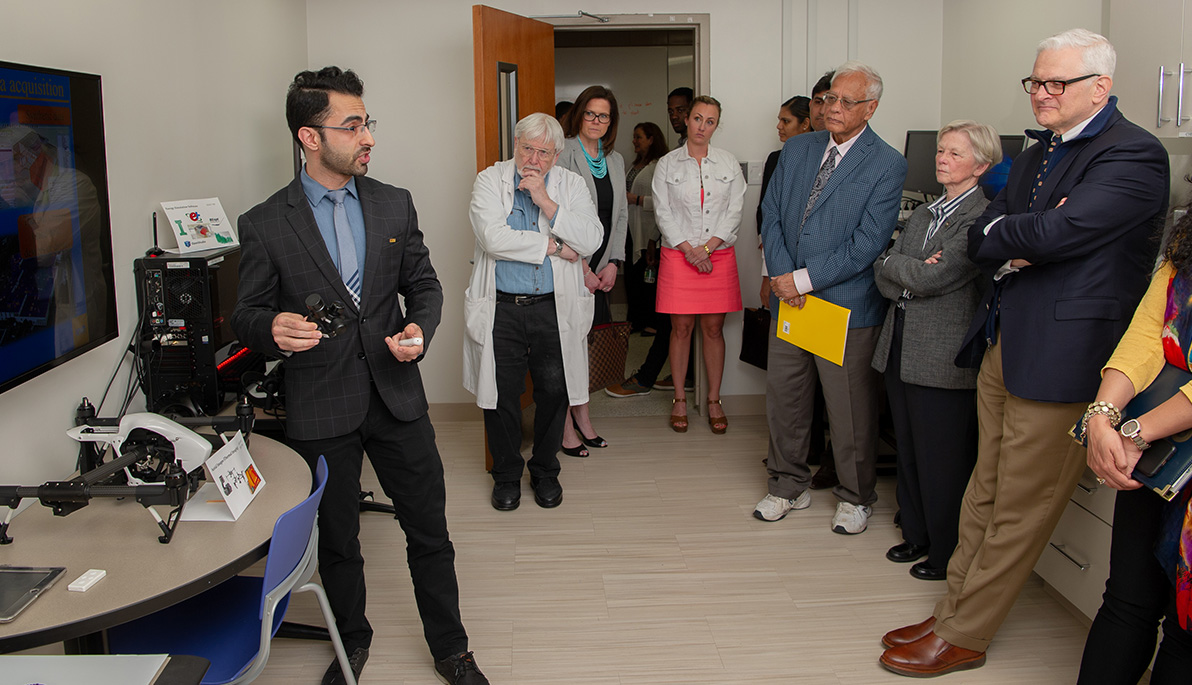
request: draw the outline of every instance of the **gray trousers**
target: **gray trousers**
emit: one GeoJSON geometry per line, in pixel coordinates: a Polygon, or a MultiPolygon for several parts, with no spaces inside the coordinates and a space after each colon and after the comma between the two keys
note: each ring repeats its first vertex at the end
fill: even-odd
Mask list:
{"type": "Polygon", "coordinates": [[[839,483],[833,490],[838,499],[858,505],[869,505],[876,501],[876,445],[880,376],[870,365],[882,326],[849,329],[847,336],[843,367],[823,359],[776,337],[777,319],[771,323],[767,377],[767,414],[770,437],[767,466],[769,493],[777,497],[795,499],[809,486],[811,475],[807,463],[810,441],[816,376],[823,384],[830,436],[839,483]]]}

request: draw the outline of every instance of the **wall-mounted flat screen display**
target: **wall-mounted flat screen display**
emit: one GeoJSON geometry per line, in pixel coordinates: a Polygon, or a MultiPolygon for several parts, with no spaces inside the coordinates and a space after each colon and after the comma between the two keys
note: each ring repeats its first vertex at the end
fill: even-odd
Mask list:
{"type": "Polygon", "coordinates": [[[0,62],[0,393],[118,336],[117,326],[100,76],[0,62]]]}

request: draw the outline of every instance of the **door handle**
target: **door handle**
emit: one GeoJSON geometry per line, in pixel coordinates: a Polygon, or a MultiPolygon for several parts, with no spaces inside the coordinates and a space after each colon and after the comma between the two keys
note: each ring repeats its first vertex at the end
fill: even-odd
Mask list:
{"type": "Polygon", "coordinates": [[[1159,68],[1158,85],[1157,125],[1156,128],[1161,128],[1164,122],[1171,121],[1171,119],[1162,117],[1165,79],[1166,76],[1174,75],[1166,70],[1161,64],[1159,68]]]}
{"type": "Polygon", "coordinates": [[[1067,553],[1065,545],[1058,545],[1049,541],[1049,545],[1055,549],[1059,553],[1072,563],[1081,571],[1086,571],[1090,568],[1090,564],[1080,562],[1067,553]]]}
{"type": "Polygon", "coordinates": [[[1181,127],[1183,122],[1192,119],[1192,117],[1187,117],[1182,115],[1184,96],[1185,74],[1192,72],[1190,69],[1185,69],[1184,63],[1181,63],[1179,69],[1180,70],[1178,82],[1177,105],[1177,111],[1175,121],[1177,127],[1181,127]]]}

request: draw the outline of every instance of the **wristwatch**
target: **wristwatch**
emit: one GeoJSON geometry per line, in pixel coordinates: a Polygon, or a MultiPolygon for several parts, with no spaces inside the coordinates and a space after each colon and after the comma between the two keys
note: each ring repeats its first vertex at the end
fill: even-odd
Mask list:
{"type": "Polygon", "coordinates": [[[1140,437],[1141,429],[1140,423],[1135,419],[1129,419],[1121,425],[1119,431],[1122,436],[1131,440],[1140,451],[1145,450],[1150,446],[1145,440],[1140,437]]]}
{"type": "Polygon", "coordinates": [[[552,256],[560,256],[563,249],[564,245],[556,236],[554,239],[556,247],[555,251],[552,254],[552,256]]]}

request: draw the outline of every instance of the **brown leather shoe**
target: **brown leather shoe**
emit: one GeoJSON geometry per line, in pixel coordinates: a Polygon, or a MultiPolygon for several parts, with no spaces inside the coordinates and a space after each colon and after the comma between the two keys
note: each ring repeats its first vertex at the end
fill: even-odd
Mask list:
{"type": "Polygon", "coordinates": [[[887,649],[902,645],[908,644],[924,637],[932,632],[935,624],[936,618],[933,616],[920,623],[891,631],[885,634],[882,639],[882,643],[887,649]]]}
{"type": "Polygon", "coordinates": [[[880,664],[888,670],[901,675],[913,677],[933,677],[957,671],[977,668],[985,664],[986,658],[985,653],[954,646],[931,632],[926,636],[912,643],[897,646],[886,650],[879,659],[880,664]]]}

